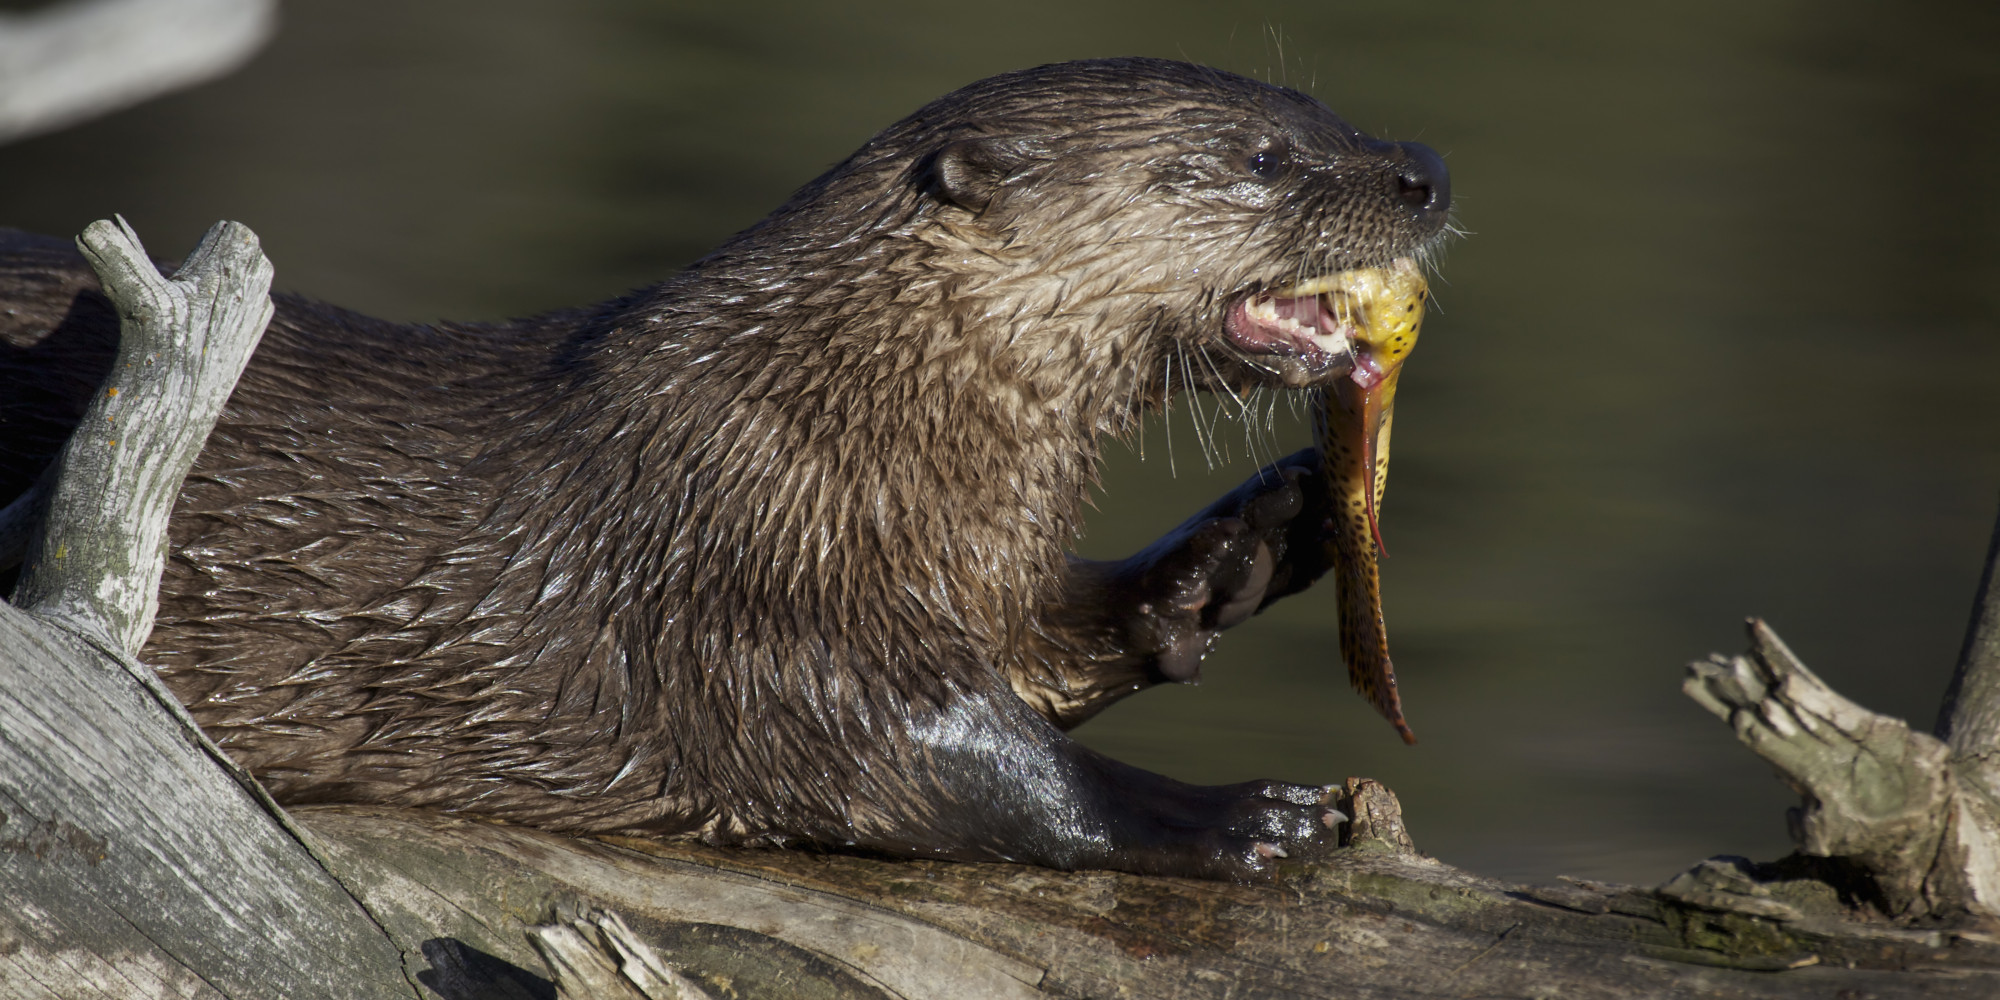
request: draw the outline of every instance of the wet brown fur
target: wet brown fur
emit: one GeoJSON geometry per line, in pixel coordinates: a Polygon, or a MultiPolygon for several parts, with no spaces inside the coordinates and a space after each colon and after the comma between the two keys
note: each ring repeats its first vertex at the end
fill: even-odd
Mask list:
{"type": "MultiPolygon", "coordinates": [[[[1117,60],[1039,68],[975,83],[892,126],[765,219],[668,281],[596,307],[496,325],[399,326],[287,296],[182,492],[155,631],[144,653],[213,736],[286,802],[357,801],[446,808],[561,830],[699,832],[715,840],[855,844],[889,850],[1130,867],[1116,856],[1022,847],[977,804],[987,774],[1096,772],[1011,708],[1015,694],[1064,725],[1149,682],[1145,657],[1098,608],[1091,568],[1067,558],[1103,436],[1123,434],[1165,396],[1174,366],[1231,391],[1313,379],[1287,359],[1245,357],[1222,341],[1222,308],[1240,292],[1416,251],[1432,238],[1397,202],[1393,149],[1359,135],[1307,96],[1242,78],[1162,60],[1117,60]],[[1289,146],[1290,172],[1281,184],[1248,176],[1243,162],[1276,138],[1289,146]]],[[[54,452],[108,362],[114,320],[78,258],[55,242],[14,235],[0,247],[0,502],[25,488],[54,452]]],[[[1094,831],[1088,802],[1049,821],[1094,831]]]]}

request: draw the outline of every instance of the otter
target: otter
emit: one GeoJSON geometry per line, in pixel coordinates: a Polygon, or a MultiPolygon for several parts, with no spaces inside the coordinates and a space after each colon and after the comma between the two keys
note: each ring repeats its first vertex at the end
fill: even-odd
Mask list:
{"type": "MultiPolygon", "coordinates": [[[[142,653],[210,735],[287,804],[364,803],[433,808],[575,833],[618,832],[1229,879],[1256,878],[1337,823],[1327,787],[1268,781],[1197,787],[1120,763],[1074,742],[1064,731],[1135,690],[1193,677],[1212,637],[1321,575],[1328,505],[1303,483],[1318,461],[1310,450],[1272,464],[1131,559],[1093,563],[1068,554],[1103,440],[1125,434],[1180,386],[1230,393],[1320,386],[1347,373],[1352,357],[1325,329],[1246,318],[1245,304],[1315,276],[1428,252],[1444,235],[1450,200],[1444,164],[1426,147],[1370,139],[1306,94],[1193,64],[1136,58],[1062,63],[976,81],[889,127],[747,230],[662,283],[596,306],[497,324],[397,325],[287,295],[181,491],[155,629],[142,653]]],[[[28,488],[50,461],[109,365],[117,321],[79,257],[60,242],[15,234],[0,242],[0,503],[28,488]]]]}

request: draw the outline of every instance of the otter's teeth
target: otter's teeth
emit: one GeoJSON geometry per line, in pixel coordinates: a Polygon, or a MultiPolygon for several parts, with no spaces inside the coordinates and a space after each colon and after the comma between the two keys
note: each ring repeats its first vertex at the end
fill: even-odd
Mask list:
{"type": "Polygon", "coordinates": [[[1248,311],[1252,318],[1261,324],[1278,330],[1295,339],[1311,338],[1315,336],[1313,330],[1292,317],[1281,315],[1274,300],[1261,298],[1250,302],[1248,311]]]}
{"type": "Polygon", "coordinates": [[[1248,315],[1261,324],[1287,329],[1304,330],[1299,324],[1278,315],[1276,304],[1272,299],[1259,297],[1250,301],[1247,306],[1248,315]]]}
{"type": "Polygon", "coordinates": [[[1352,326],[1343,322],[1329,330],[1330,315],[1322,310],[1315,317],[1317,322],[1310,326],[1281,312],[1277,300],[1266,297],[1257,297],[1245,303],[1245,314],[1256,324],[1279,334],[1297,344],[1309,344],[1320,353],[1333,357],[1352,354],[1352,326]]]}
{"type": "Polygon", "coordinates": [[[1309,337],[1317,348],[1322,352],[1330,356],[1342,355],[1351,353],[1351,341],[1342,331],[1331,333],[1310,333],[1309,337]]]}

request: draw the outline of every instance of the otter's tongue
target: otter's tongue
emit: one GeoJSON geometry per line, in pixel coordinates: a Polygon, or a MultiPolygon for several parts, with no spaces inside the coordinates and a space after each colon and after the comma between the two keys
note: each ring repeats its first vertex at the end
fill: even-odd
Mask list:
{"type": "Polygon", "coordinates": [[[1322,479],[1336,511],[1328,548],[1336,579],[1342,654],[1356,689],[1379,709],[1408,744],[1416,742],[1401,710],[1380,601],[1378,553],[1384,554],[1377,514],[1386,483],[1395,390],[1402,363],[1414,346],[1427,298],[1427,283],[1407,257],[1389,268],[1349,270],[1288,291],[1314,293],[1338,316],[1353,342],[1354,366],[1350,374],[1323,391],[1314,430],[1321,454],[1322,479]]]}
{"type": "Polygon", "coordinates": [[[1261,294],[1238,300],[1227,314],[1226,330],[1233,343],[1245,352],[1289,355],[1303,360],[1322,371],[1353,362],[1353,332],[1345,316],[1337,312],[1328,297],[1308,287],[1302,294],[1261,294]]]}

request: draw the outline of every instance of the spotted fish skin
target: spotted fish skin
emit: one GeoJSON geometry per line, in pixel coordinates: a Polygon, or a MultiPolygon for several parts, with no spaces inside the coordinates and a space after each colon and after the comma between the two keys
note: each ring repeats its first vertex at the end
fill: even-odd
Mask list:
{"type": "Polygon", "coordinates": [[[1407,744],[1417,742],[1402,712],[1381,603],[1379,555],[1384,554],[1377,515],[1386,486],[1395,389],[1403,362],[1415,346],[1428,298],[1427,283],[1412,261],[1400,260],[1392,267],[1343,271],[1325,297],[1348,331],[1355,355],[1355,373],[1320,392],[1314,421],[1315,439],[1320,452],[1321,482],[1332,502],[1333,523],[1325,542],[1336,583],[1341,649],[1353,686],[1387,718],[1407,744]]]}

